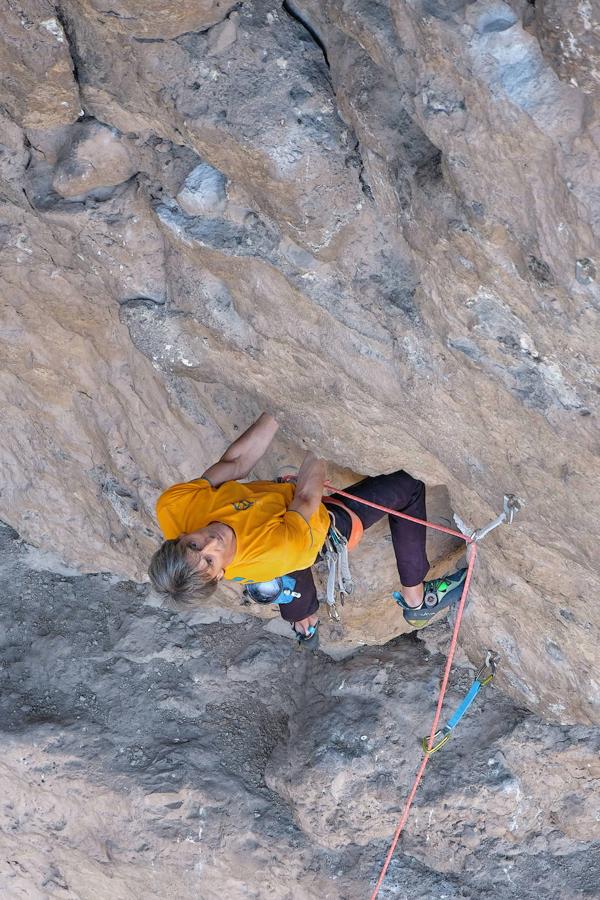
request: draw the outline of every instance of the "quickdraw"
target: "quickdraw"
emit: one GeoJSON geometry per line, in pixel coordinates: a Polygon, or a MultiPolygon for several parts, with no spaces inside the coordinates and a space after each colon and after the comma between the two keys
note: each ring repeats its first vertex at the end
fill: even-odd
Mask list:
{"type": "Polygon", "coordinates": [[[455,522],[462,534],[474,542],[479,542],[488,534],[493,530],[503,524],[512,524],[515,514],[521,510],[525,504],[524,500],[513,494],[505,494],[503,500],[503,510],[498,516],[483,527],[478,529],[474,529],[464,523],[460,516],[455,512],[453,517],[455,522]]]}
{"type": "MultiPolygon", "coordinates": [[[[354,587],[349,564],[349,551],[359,543],[363,533],[362,523],[358,516],[340,500],[327,496],[329,503],[342,507],[351,519],[351,532],[348,539],[337,529],[335,514],[331,509],[327,508],[330,519],[330,527],[319,558],[327,563],[326,601],[329,615],[332,620],[337,622],[341,621],[337,603],[339,597],[340,606],[344,606],[345,598],[353,593],[354,587]]],[[[288,474],[279,474],[277,481],[281,483],[295,482],[297,473],[291,466],[286,466],[294,471],[288,474]]],[[[328,482],[325,487],[331,487],[328,482]]]]}
{"type": "MultiPolygon", "coordinates": [[[[389,514],[416,521],[431,528],[449,533],[462,538],[468,546],[467,551],[468,567],[461,598],[457,606],[451,640],[430,735],[427,740],[427,752],[424,753],[397,825],[387,854],[378,878],[369,900],[376,900],[391,862],[396,847],[407,820],[420,783],[431,755],[430,751],[436,744],[437,729],[456,647],[463,614],[476,561],[479,542],[493,529],[504,523],[511,524],[515,515],[524,505],[524,500],[508,493],[504,498],[504,507],[502,513],[484,527],[476,530],[469,527],[455,514],[455,521],[460,530],[457,532],[439,525],[410,517],[377,504],[367,503],[389,514]]],[[[339,495],[352,497],[348,493],[338,490],[339,495]]],[[[476,689],[478,693],[482,682],[476,689]]]]}
{"type": "Polygon", "coordinates": [[[348,541],[337,528],[334,513],[329,509],[331,523],[321,556],[326,561],[328,572],[327,578],[326,599],[330,617],[336,622],[340,622],[336,593],[339,597],[340,605],[344,605],[345,597],[351,595],[354,589],[348,558],[348,541]]]}
{"type": "Polygon", "coordinates": [[[427,756],[436,752],[448,742],[454,729],[463,717],[475,699],[481,688],[490,683],[496,674],[496,669],[499,658],[498,654],[488,650],[485,661],[476,674],[473,682],[465,698],[444,727],[435,733],[430,747],[430,735],[424,736],[421,741],[422,749],[427,756]]]}

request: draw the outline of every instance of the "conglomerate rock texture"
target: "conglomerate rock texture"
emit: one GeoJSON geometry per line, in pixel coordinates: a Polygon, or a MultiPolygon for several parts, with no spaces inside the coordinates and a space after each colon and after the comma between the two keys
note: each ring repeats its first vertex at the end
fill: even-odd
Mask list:
{"type": "MultiPolygon", "coordinates": [[[[600,723],[597,511],[600,507],[598,418],[600,169],[598,0],[475,0],[203,0],[197,3],[127,0],[5,0],[0,19],[0,225],[2,408],[0,515],[29,543],[83,572],[140,580],[160,538],[154,517],[154,500],[169,483],[198,476],[263,408],[277,414],[283,430],[255,475],[272,478],[310,447],[330,460],[334,483],[403,467],[429,484],[429,517],[451,525],[453,511],[476,527],[498,514],[506,490],[527,502],[513,526],[494,532],[482,547],[461,635],[462,648],[474,663],[488,646],[503,656],[497,685],[517,704],[557,727],[600,723]]],[[[307,716],[292,750],[270,756],[287,726],[274,689],[265,702],[265,782],[298,817],[276,844],[283,857],[270,874],[284,879],[294,842],[315,841],[331,854],[311,882],[299,850],[296,886],[253,888],[256,896],[354,896],[330,885],[347,834],[358,880],[373,876],[373,856],[356,849],[387,835],[393,815],[366,827],[346,795],[384,804],[373,765],[374,788],[342,779],[330,823],[301,783],[330,777],[308,769],[319,757],[321,719],[307,716]]],[[[339,658],[361,644],[384,644],[404,629],[389,593],[398,586],[384,526],[371,530],[353,559],[357,590],[339,625],[323,625],[322,647],[339,658]]],[[[558,732],[511,710],[502,724],[510,758],[537,787],[517,788],[547,822],[568,820],[573,846],[541,828],[537,859],[579,852],[599,820],[596,813],[582,820],[539,790],[551,776],[538,772],[532,745],[549,740],[548,761],[558,732]]],[[[267,682],[279,665],[278,622],[252,623],[232,586],[218,600],[222,611],[268,644],[267,682]]],[[[456,848],[451,865],[479,853],[490,883],[506,876],[505,896],[528,896],[509,867],[494,869],[486,855],[487,840],[474,824],[468,851],[456,848]]],[[[303,661],[300,679],[350,677],[389,652],[363,650],[345,663],[303,661]]],[[[430,831],[419,831],[436,863],[410,845],[415,872],[449,864],[441,810],[430,831]]],[[[74,757],[44,712],[38,740],[51,741],[66,767],[74,757]]],[[[400,709],[414,705],[430,714],[429,691],[404,685],[400,709]]],[[[457,543],[431,535],[430,558],[440,568],[457,543]]],[[[250,829],[221,866],[240,865],[240,846],[269,846],[250,829]]],[[[191,635],[165,612],[163,653],[170,658],[174,633],[191,635]]],[[[470,789],[452,782],[437,786],[472,811],[470,789]]],[[[44,653],[63,660],[68,624],[44,653]]],[[[562,748],[557,769],[580,764],[579,751],[562,748]]],[[[556,896],[573,897],[590,886],[557,882],[556,896]]],[[[105,717],[128,679],[106,687],[105,717]]],[[[144,790],[122,814],[139,820],[144,790]]],[[[89,586],[90,616],[105,597],[89,586]]],[[[60,708],[55,722],[74,722],[78,713],[60,708]]],[[[72,896],[119,896],[105,887],[72,896]]],[[[439,882],[425,882],[423,897],[440,891],[439,882]]],[[[107,739],[101,717],[95,722],[99,742],[107,739]]],[[[575,856],[564,872],[584,872],[575,856]]],[[[92,684],[74,665],[70,678],[92,684]]],[[[224,804],[230,784],[214,786],[224,804]]],[[[149,619],[135,652],[143,655],[149,619]]],[[[35,729],[25,715],[13,727],[35,729]]],[[[30,765],[42,765],[38,742],[30,765]]],[[[197,797],[197,810],[217,803],[197,797]]]]}

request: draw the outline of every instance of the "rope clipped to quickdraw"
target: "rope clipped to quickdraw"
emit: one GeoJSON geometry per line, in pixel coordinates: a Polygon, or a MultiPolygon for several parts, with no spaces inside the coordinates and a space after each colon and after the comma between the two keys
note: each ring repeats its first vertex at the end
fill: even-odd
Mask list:
{"type": "MultiPolygon", "coordinates": [[[[466,543],[470,544],[471,554],[461,597],[457,609],[456,617],[434,717],[430,734],[427,741],[427,751],[431,751],[437,731],[456,647],[463,613],[477,556],[477,545],[470,537],[462,536],[466,543]]],[[[405,804],[377,882],[369,900],[375,900],[379,892],[389,866],[402,831],[408,819],[409,813],[419,785],[431,756],[431,752],[425,752],[417,772],[410,792],[405,804]]]]}
{"type": "Polygon", "coordinates": [[[422,749],[427,756],[436,752],[448,742],[455,728],[471,706],[482,687],[490,683],[495,676],[499,655],[488,650],[485,661],[476,674],[470,689],[462,702],[443,728],[434,734],[433,743],[429,747],[429,735],[424,736],[421,741],[422,749]]]}
{"type": "MultiPolygon", "coordinates": [[[[459,631],[477,556],[478,542],[492,530],[502,524],[512,524],[515,514],[524,506],[524,501],[512,494],[506,494],[504,498],[503,512],[483,528],[476,530],[469,527],[457,516],[453,517],[461,532],[457,532],[435,524],[415,519],[403,513],[376,506],[389,514],[419,522],[429,527],[461,537],[469,547],[467,554],[468,564],[466,576],[461,597],[457,607],[453,631],[430,735],[427,739],[425,751],[404,807],[385,860],[370,900],[375,900],[381,887],[402,831],[408,819],[409,813],[419,785],[432,754],[438,732],[438,726],[458,638],[459,631]]],[[[361,502],[360,498],[353,498],[361,502]]]]}
{"type": "MultiPolygon", "coordinates": [[[[477,557],[478,543],[491,531],[503,523],[512,524],[515,514],[524,506],[524,501],[513,494],[505,494],[503,510],[496,518],[480,529],[469,528],[456,513],[454,519],[459,531],[441,525],[417,518],[390,508],[356,496],[349,492],[335,488],[327,481],[325,487],[341,496],[386,513],[462,539],[468,546],[467,558],[468,562],[466,575],[460,600],[457,606],[452,635],[435,713],[430,734],[423,742],[424,754],[405,804],[385,860],[370,900],[375,900],[383,882],[401,833],[408,819],[409,813],[425,769],[433,753],[446,743],[451,732],[473,701],[479,691],[493,676],[493,671],[489,677],[482,672],[483,681],[476,677],[476,681],[459,708],[442,731],[437,731],[457,643],[459,631],[477,557]]],[[[492,657],[485,662],[492,667],[492,657]]],[[[335,584],[335,574],[331,582],[335,584]]]]}
{"type": "MultiPolygon", "coordinates": [[[[339,495],[394,516],[461,538],[469,547],[467,555],[468,562],[467,571],[460,600],[457,606],[452,636],[439,694],[436,710],[424,754],[395,832],[384,863],[370,900],[376,899],[408,816],[420,782],[436,744],[436,738],[444,700],[457,643],[458,635],[477,557],[478,542],[492,530],[503,523],[512,524],[514,516],[524,505],[523,501],[512,494],[505,495],[503,511],[485,527],[476,530],[468,527],[457,515],[455,521],[460,531],[423,520],[356,496],[346,491],[334,488],[328,481],[325,486],[339,495]]],[[[482,685],[481,681],[469,701],[469,706],[482,685]]],[[[456,725],[456,714],[453,718],[456,725]]]]}

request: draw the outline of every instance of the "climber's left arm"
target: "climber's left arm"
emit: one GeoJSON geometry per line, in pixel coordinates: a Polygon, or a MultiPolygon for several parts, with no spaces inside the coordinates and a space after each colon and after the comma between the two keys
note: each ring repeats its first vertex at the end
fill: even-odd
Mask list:
{"type": "Polygon", "coordinates": [[[245,478],[268,449],[279,426],[276,420],[267,413],[262,413],[258,420],[230,445],[219,461],[210,467],[203,473],[202,477],[208,480],[213,487],[217,487],[225,482],[245,478]]]}

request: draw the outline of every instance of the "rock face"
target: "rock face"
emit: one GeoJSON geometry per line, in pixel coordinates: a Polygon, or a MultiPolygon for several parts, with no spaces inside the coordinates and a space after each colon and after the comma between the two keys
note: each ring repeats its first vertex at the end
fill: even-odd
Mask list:
{"type": "MultiPolygon", "coordinates": [[[[461,641],[473,660],[489,645],[504,655],[500,685],[519,703],[556,722],[599,722],[600,684],[595,661],[600,620],[592,601],[600,586],[596,552],[600,482],[598,478],[598,136],[595,7],[582,2],[568,19],[561,3],[443,2],[268,2],[177,4],[70,0],[59,5],[31,3],[4,10],[0,58],[5,92],[1,151],[2,380],[4,396],[0,514],[26,538],[81,569],[141,578],[159,537],[153,515],[155,496],[171,482],[197,476],[263,407],[279,415],[284,434],[256,474],[271,478],[284,463],[297,464],[303,444],[331,459],[334,480],[405,467],[447,498],[440,514],[480,525],[498,513],[505,490],[523,496],[528,507],[513,527],[490,537],[481,556],[461,641]]],[[[340,633],[324,634],[330,649],[387,641],[402,629],[388,593],[396,586],[387,546],[373,536],[355,561],[359,591],[340,633]]],[[[224,593],[223,606],[237,607],[239,598],[224,593]]]]}
{"type": "Polygon", "coordinates": [[[125,182],[135,173],[136,169],[125,142],[119,134],[93,121],[78,124],[72,129],[67,142],[62,148],[54,169],[52,187],[56,193],[67,199],[84,198],[88,195],[95,195],[125,182]]]}
{"type": "Polygon", "coordinates": [[[226,198],[225,179],[221,173],[206,163],[202,163],[192,170],[186,179],[176,199],[183,212],[189,216],[217,216],[224,211],[226,198]]]}
{"type": "Polygon", "coordinates": [[[27,129],[53,127],[74,123],[81,111],[78,86],[74,76],[73,63],[63,26],[54,4],[41,0],[26,0],[18,5],[4,2],[2,10],[2,32],[0,36],[0,71],[2,75],[2,87],[3,107],[17,124],[27,129]]]}
{"type": "Polygon", "coordinates": [[[197,0],[193,3],[174,3],[169,0],[124,0],[84,0],[80,5],[85,14],[111,26],[111,29],[136,40],[168,40],[189,32],[201,32],[207,30],[224,19],[232,7],[236,5],[235,0],[197,0]]]}
{"type": "MultiPolygon", "coordinates": [[[[186,620],[145,604],[147,586],[116,582],[111,576],[44,572],[44,560],[5,527],[0,534],[4,581],[0,656],[1,824],[0,891],[5,897],[143,898],[297,900],[367,897],[380,869],[419,756],[418,738],[429,728],[443,658],[410,638],[400,638],[385,647],[364,649],[342,667],[323,655],[296,653],[291,643],[271,634],[254,617],[211,609],[186,620]]],[[[557,900],[596,895],[599,876],[598,792],[600,735],[597,727],[549,725],[517,708],[492,685],[458,728],[449,746],[433,758],[381,896],[476,898],[489,893],[500,900],[546,897],[549,883],[557,900]]],[[[448,708],[458,703],[471,679],[464,667],[454,674],[448,708]]]]}
{"type": "Polygon", "coordinates": [[[543,0],[536,8],[536,31],[539,35],[542,48],[553,68],[562,79],[590,95],[596,94],[600,86],[600,57],[598,43],[598,29],[600,25],[600,8],[597,2],[582,0],[567,8],[557,0],[543,0]]]}

